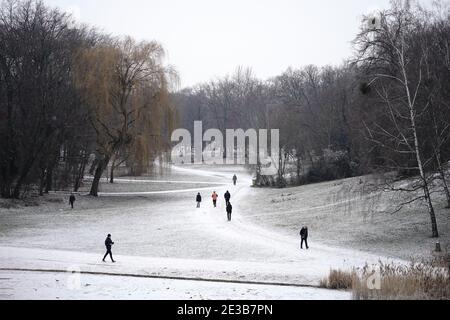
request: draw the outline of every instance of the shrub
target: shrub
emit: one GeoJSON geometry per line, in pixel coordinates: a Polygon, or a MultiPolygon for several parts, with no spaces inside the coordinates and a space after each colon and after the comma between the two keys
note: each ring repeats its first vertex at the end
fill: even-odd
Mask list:
{"type": "Polygon", "coordinates": [[[348,154],[344,151],[334,151],[330,149],[323,149],[323,155],[314,163],[313,163],[306,177],[307,183],[314,183],[326,181],[330,181],[338,179],[348,178],[353,176],[358,173],[358,165],[354,162],[350,161],[348,154]]]}

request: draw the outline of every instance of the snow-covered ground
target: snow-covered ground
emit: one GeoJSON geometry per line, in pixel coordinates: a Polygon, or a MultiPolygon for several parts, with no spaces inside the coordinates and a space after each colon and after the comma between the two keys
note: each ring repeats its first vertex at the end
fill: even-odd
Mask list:
{"type": "MultiPolygon", "coordinates": [[[[39,207],[11,207],[0,211],[0,299],[42,298],[81,299],[108,298],[129,299],[240,299],[349,299],[350,293],[312,288],[303,286],[316,286],[331,268],[349,269],[382,260],[394,260],[401,256],[389,249],[397,244],[379,241],[368,249],[363,237],[357,242],[359,230],[365,235],[375,219],[375,231],[385,226],[380,219],[364,217],[352,203],[368,199],[338,199],[338,193],[343,187],[330,183],[283,190],[252,189],[251,178],[242,167],[204,167],[188,166],[181,168],[175,167],[158,177],[135,179],[130,178],[118,179],[115,185],[102,184],[101,195],[97,200],[87,196],[78,196],[75,210],[69,210],[65,195],[53,194],[39,207]],[[103,240],[108,233],[112,233],[115,244],[113,251],[118,264],[100,263],[104,252],[103,240]],[[298,231],[303,224],[310,227],[310,250],[299,250],[298,231]],[[71,275],[66,270],[80,270],[81,290],[70,290],[63,280],[71,275]],[[233,221],[227,223],[223,198],[225,190],[232,192],[233,221]],[[221,197],[217,208],[212,207],[211,194],[215,189],[221,197]],[[204,199],[201,210],[195,207],[196,192],[201,192],[204,199]],[[231,177],[236,171],[239,179],[237,187],[230,184],[231,177]]],[[[428,224],[425,215],[423,225],[428,224]]],[[[370,237],[368,243],[376,243],[370,237]]]]}
{"type": "Polygon", "coordinates": [[[235,300],[332,300],[347,300],[351,297],[349,292],[323,290],[323,289],[244,284],[240,284],[163,279],[140,278],[97,275],[81,275],[79,285],[74,284],[78,276],[58,273],[51,273],[35,272],[29,273],[17,272],[0,272],[0,285],[2,289],[0,299],[65,300],[69,299],[100,300],[110,300],[114,299],[127,300],[141,300],[145,299],[152,300],[221,300],[225,298],[235,300]]]}
{"type": "Polygon", "coordinates": [[[391,192],[371,192],[364,190],[366,183],[360,184],[361,177],[285,189],[250,189],[248,195],[248,201],[242,203],[242,211],[251,212],[252,208],[257,210],[245,217],[248,221],[282,234],[292,234],[296,232],[299,224],[309,226],[310,234],[313,240],[322,244],[356,249],[382,256],[392,257],[406,260],[427,258],[431,256],[437,240],[441,243],[442,248],[449,250],[450,238],[450,210],[446,208],[445,197],[437,193],[433,194],[436,215],[440,236],[439,240],[431,238],[431,227],[430,218],[425,203],[416,202],[403,208],[400,212],[393,213],[398,203],[405,201],[405,196],[412,196],[391,192]]]}

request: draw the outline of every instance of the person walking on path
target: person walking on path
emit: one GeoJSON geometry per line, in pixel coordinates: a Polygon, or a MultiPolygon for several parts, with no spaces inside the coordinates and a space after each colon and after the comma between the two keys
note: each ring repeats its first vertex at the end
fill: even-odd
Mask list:
{"type": "Polygon", "coordinates": [[[235,187],[237,183],[237,177],[235,174],[233,177],[233,183],[235,187]]]}
{"type": "Polygon", "coordinates": [[[306,226],[302,228],[300,232],[301,240],[301,249],[303,249],[303,243],[307,244],[306,245],[306,249],[309,249],[308,242],[307,243],[308,237],[308,226],[307,228],[306,226]]]}
{"type": "Polygon", "coordinates": [[[70,204],[72,209],[74,209],[74,204],[76,200],[75,196],[73,193],[70,195],[69,202],[70,204]]]}
{"type": "Polygon", "coordinates": [[[200,208],[202,200],[202,198],[200,193],[199,192],[196,198],[197,206],[197,208],[200,208]]]}
{"type": "Polygon", "coordinates": [[[108,255],[110,256],[112,262],[115,263],[115,262],[112,255],[112,245],[114,245],[114,243],[111,238],[111,234],[108,234],[108,235],[105,241],[105,245],[107,250],[106,254],[104,255],[103,262],[107,262],[105,260],[108,255]]]}
{"type": "Polygon", "coordinates": [[[231,222],[232,216],[232,210],[233,208],[230,202],[228,202],[226,210],[227,212],[228,221],[231,222]]]}
{"type": "Polygon", "coordinates": [[[228,205],[230,201],[231,197],[231,195],[229,191],[227,191],[224,196],[226,203],[226,205],[228,205]]]}
{"type": "Polygon", "coordinates": [[[218,195],[215,190],[212,195],[213,203],[215,209],[217,207],[217,203],[218,195]]]}

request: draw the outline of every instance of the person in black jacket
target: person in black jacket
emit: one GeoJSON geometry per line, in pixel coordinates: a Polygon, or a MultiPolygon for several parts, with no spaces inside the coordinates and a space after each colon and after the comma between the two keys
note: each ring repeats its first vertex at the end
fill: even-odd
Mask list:
{"type": "Polygon", "coordinates": [[[230,202],[228,202],[226,210],[227,212],[228,221],[231,221],[232,217],[232,210],[233,208],[230,202]]]}
{"type": "Polygon", "coordinates": [[[199,192],[196,198],[197,206],[197,208],[200,208],[202,200],[202,198],[200,193],[199,192]]]}
{"type": "Polygon", "coordinates": [[[105,260],[108,255],[110,255],[111,260],[114,264],[115,262],[113,258],[111,248],[112,250],[112,245],[114,245],[114,243],[111,238],[111,234],[108,234],[108,235],[105,241],[105,244],[107,251],[103,259],[103,262],[107,262],[105,260]]]}
{"type": "Polygon", "coordinates": [[[69,202],[70,204],[72,209],[74,209],[74,204],[76,200],[75,196],[73,193],[70,195],[69,202]]]}
{"type": "Polygon", "coordinates": [[[308,242],[307,243],[308,237],[308,226],[307,228],[306,226],[302,228],[300,232],[301,240],[301,249],[303,249],[303,244],[305,241],[306,247],[306,249],[309,249],[308,242]]]}
{"type": "Polygon", "coordinates": [[[227,191],[224,196],[225,197],[226,205],[228,205],[230,203],[231,195],[229,191],[227,191]]]}

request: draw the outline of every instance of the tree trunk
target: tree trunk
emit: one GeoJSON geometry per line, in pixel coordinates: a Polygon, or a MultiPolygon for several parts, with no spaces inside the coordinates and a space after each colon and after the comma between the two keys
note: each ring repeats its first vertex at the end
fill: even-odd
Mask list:
{"type": "Polygon", "coordinates": [[[446,195],[447,200],[447,204],[446,208],[449,209],[450,209],[450,192],[447,181],[445,177],[445,173],[443,172],[441,173],[442,177],[444,186],[444,190],[446,195]]]}
{"type": "Polygon", "coordinates": [[[431,221],[432,229],[432,237],[438,239],[439,235],[435,213],[431,198],[430,193],[422,160],[418,136],[416,128],[415,119],[415,113],[413,109],[414,108],[410,108],[411,114],[411,125],[414,136],[414,142],[416,159],[420,173],[421,178],[423,182],[423,189],[426,200],[431,221]]]}
{"type": "Polygon", "coordinates": [[[43,196],[44,195],[44,191],[46,182],[46,174],[45,169],[41,169],[41,172],[39,184],[39,196],[43,196]]]}
{"type": "Polygon", "coordinates": [[[6,133],[5,146],[4,146],[6,153],[6,159],[1,160],[6,162],[2,166],[2,176],[0,180],[1,190],[1,197],[9,199],[13,197],[12,191],[13,183],[13,179],[12,168],[13,168],[16,156],[16,146],[13,139],[14,135],[13,104],[13,98],[15,94],[14,90],[11,86],[11,78],[7,73],[5,82],[7,87],[6,94],[6,107],[7,111],[6,124],[7,124],[6,129],[7,129],[6,133]]]}
{"type": "Polygon", "coordinates": [[[424,184],[424,191],[430,216],[431,220],[432,230],[432,237],[435,238],[439,238],[439,234],[437,224],[437,222],[434,209],[432,203],[431,197],[428,185],[425,181],[424,184]]]}
{"type": "Polygon", "coordinates": [[[53,190],[53,178],[54,164],[47,169],[46,178],[45,189],[45,193],[47,194],[51,191],[53,190]]]}
{"type": "Polygon", "coordinates": [[[114,182],[114,172],[116,164],[116,157],[114,157],[114,160],[112,162],[110,172],[110,181],[109,181],[112,185],[114,182]]]}
{"type": "Polygon", "coordinates": [[[300,185],[301,179],[301,160],[299,154],[297,154],[296,157],[297,158],[296,161],[296,169],[297,181],[297,185],[300,185]]]}
{"type": "Polygon", "coordinates": [[[443,183],[443,188],[446,196],[447,202],[447,204],[446,208],[450,209],[450,191],[449,189],[447,180],[445,175],[445,171],[439,158],[437,160],[439,173],[441,177],[441,179],[443,183]]]}
{"type": "Polygon", "coordinates": [[[100,181],[104,171],[107,167],[108,164],[110,160],[110,156],[106,156],[103,160],[99,161],[97,167],[95,171],[94,179],[91,188],[90,195],[96,197],[98,197],[98,190],[100,181]]]}
{"type": "Polygon", "coordinates": [[[442,141],[440,136],[436,119],[436,117],[433,105],[431,105],[431,113],[434,126],[434,130],[436,142],[435,155],[436,162],[438,169],[443,185],[444,192],[446,196],[447,202],[447,207],[445,207],[450,209],[450,193],[447,181],[445,174],[445,170],[443,167],[441,159],[442,157],[441,151],[442,145],[442,141]]]}
{"type": "Polygon", "coordinates": [[[114,171],[115,167],[113,166],[112,165],[110,172],[110,184],[113,184],[114,182],[114,171]]]}
{"type": "Polygon", "coordinates": [[[283,188],[286,186],[285,175],[285,169],[286,155],[281,152],[279,152],[278,161],[279,168],[278,169],[278,174],[277,185],[278,187],[283,188]]]}
{"type": "Polygon", "coordinates": [[[422,161],[420,149],[418,137],[415,123],[414,112],[415,111],[411,110],[411,120],[412,128],[414,136],[414,141],[416,158],[420,173],[421,178],[423,182],[423,189],[425,197],[427,202],[428,210],[430,216],[432,228],[432,238],[439,238],[439,234],[437,224],[434,208],[432,202],[428,185],[425,172],[422,161]]]}
{"type": "Polygon", "coordinates": [[[420,174],[420,176],[423,182],[423,189],[426,200],[431,221],[432,231],[432,237],[438,239],[439,235],[435,213],[427,181],[425,169],[423,165],[422,156],[416,123],[416,109],[410,93],[408,78],[406,72],[406,67],[403,55],[400,55],[400,64],[402,68],[402,72],[404,81],[404,86],[408,104],[411,127],[414,139],[414,148],[416,159],[420,174]]]}
{"type": "Polygon", "coordinates": [[[81,180],[83,179],[88,159],[88,156],[85,155],[83,158],[82,163],[81,163],[77,173],[77,175],[75,178],[74,188],[74,192],[78,192],[81,184],[81,180]]]}

